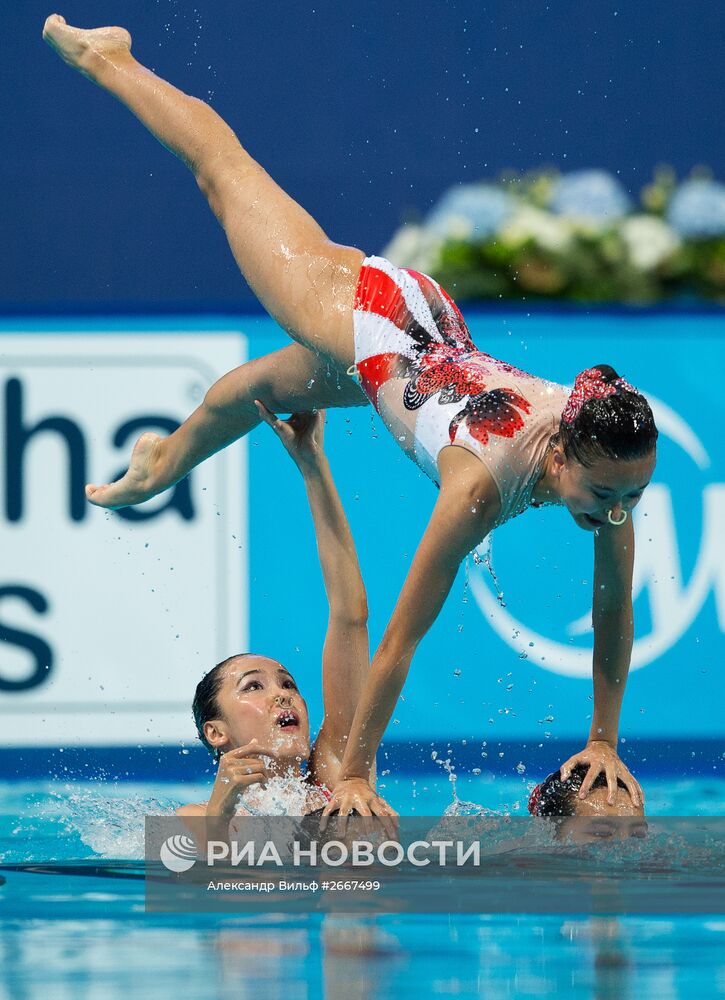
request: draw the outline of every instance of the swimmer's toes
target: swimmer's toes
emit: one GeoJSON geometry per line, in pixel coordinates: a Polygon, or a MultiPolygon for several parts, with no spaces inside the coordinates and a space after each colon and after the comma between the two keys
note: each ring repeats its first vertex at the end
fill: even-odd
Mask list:
{"type": "Polygon", "coordinates": [[[113,488],[113,484],[105,486],[99,486],[89,485],[85,487],[85,492],[87,500],[94,505],[107,509],[117,509],[128,505],[134,501],[127,500],[117,495],[113,488]]]}
{"type": "Polygon", "coordinates": [[[104,499],[108,487],[89,484],[85,488],[85,494],[88,501],[93,504],[99,506],[106,506],[104,499]]]}
{"type": "Polygon", "coordinates": [[[155,493],[139,489],[129,482],[126,476],[117,482],[101,486],[87,485],[85,489],[86,498],[90,503],[106,509],[115,510],[145,502],[152,497],[155,493]]]}

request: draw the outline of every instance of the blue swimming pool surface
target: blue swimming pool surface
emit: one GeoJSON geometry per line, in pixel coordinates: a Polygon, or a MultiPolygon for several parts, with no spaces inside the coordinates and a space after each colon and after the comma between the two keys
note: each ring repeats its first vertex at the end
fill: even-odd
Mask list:
{"type": "MultiPolygon", "coordinates": [[[[573,998],[704,997],[725,993],[725,905],[723,915],[591,916],[584,914],[388,914],[366,917],[313,914],[153,914],[145,912],[143,879],[127,877],[143,854],[143,816],[171,812],[179,803],[204,799],[208,785],[53,781],[0,783],[0,899],[0,997],[106,997],[126,994],[145,997],[368,998],[439,996],[540,997],[562,992],[573,998]],[[13,866],[44,864],[53,872],[13,870],[13,866]]],[[[439,815],[457,801],[462,812],[477,806],[516,817],[524,812],[531,779],[462,775],[453,783],[445,772],[381,777],[385,792],[403,814],[439,815]]],[[[651,816],[682,815],[717,816],[725,811],[725,779],[700,777],[655,779],[647,783],[648,809],[651,816]]]]}

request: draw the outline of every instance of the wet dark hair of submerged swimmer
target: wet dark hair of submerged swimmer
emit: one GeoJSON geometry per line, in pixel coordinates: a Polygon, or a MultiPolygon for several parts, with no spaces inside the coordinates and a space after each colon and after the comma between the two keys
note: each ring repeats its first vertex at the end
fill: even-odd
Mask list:
{"type": "MultiPolygon", "coordinates": [[[[570,777],[562,782],[560,770],[552,773],[533,789],[529,797],[528,810],[531,815],[542,817],[570,817],[576,815],[576,806],[580,789],[589,769],[587,765],[578,765],[573,768],[570,777]]],[[[600,773],[593,783],[592,788],[607,787],[607,779],[605,773],[600,773]]],[[[618,778],[617,785],[626,791],[626,786],[622,780],[618,778]]]]}
{"type": "Polygon", "coordinates": [[[629,384],[609,365],[599,364],[582,372],[577,376],[569,402],[562,415],[559,430],[550,442],[562,448],[567,459],[572,459],[585,467],[590,467],[601,459],[632,461],[646,457],[654,450],[658,436],[653,414],[647,399],[629,384]]]}

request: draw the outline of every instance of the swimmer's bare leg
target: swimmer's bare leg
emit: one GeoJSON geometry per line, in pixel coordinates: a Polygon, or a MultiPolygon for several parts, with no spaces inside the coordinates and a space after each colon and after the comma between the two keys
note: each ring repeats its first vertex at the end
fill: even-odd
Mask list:
{"type": "Polygon", "coordinates": [[[106,486],[86,486],[86,496],[94,504],[108,508],[116,508],[143,502],[173,485],[203,461],[253,429],[261,421],[253,400],[260,399],[274,412],[285,413],[314,408],[318,409],[363,405],[369,402],[356,383],[329,362],[298,344],[293,344],[274,353],[251,361],[226,374],[208,391],[203,402],[172,435],[166,438],[150,433],[142,435],[135,446],[128,471],[120,480],[106,486]]]}
{"type": "Polygon", "coordinates": [[[45,23],[44,38],[64,60],[124,103],[159,140],[189,167],[224,228],[238,265],[260,301],[292,338],[333,361],[344,372],[353,361],[352,306],[360,266],[364,257],[361,251],[332,243],[314,220],[279,187],[242,147],[231,128],[206,104],[181,92],[139,64],[130,52],[131,36],[122,28],[77,29],[67,25],[60,15],[52,15],[45,23]]]}
{"type": "MultiPolygon", "coordinates": [[[[303,391],[315,374],[300,378],[311,362],[300,355],[285,361],[288,391],[279,395],[283,410],[362,403],[360,391],[343,375],[354,359],[351,307],[363,254],[358,250],[333,244],[313,219],[283,191],[245,151],[230,128],[208,105],[181,92],[140,65],[130,53],[131,39],[127,31],[117,27],[84,30],[71,27],[57,14],[45,21],[44,38],[64,61],[113,94],[168,148],[190,168],[223,227],[240,268],[265,308],[297,341],[335,366],[352,402],[343,394],[319,395],[319,379],[303,391]]],[[[87,494],[94,504],[116,507],[141,502],[171,485],[204,459],[252,428],[259,420],[255,409],[250,410],[245,375],[237,402],[231,397],[237,383],[232,372],[224,388],[224,418],[211,401],[198,409],[170,439],[144,434],[137,443],[128,472],[118,483],[105,487],[89,487],[87,494]]]]}

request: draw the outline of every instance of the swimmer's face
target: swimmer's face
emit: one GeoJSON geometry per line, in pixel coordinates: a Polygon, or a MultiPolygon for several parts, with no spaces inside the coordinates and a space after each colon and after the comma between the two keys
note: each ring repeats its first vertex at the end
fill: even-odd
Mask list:
{"type": "Polygon", "coordinates": [[[222,718],[212,724],[216,740],[210,740],[222,753],[244,745],[256,738],[260,746],[275,752],[279,761],[301,761],[309,758],[310,750],[309,720],[307,707],[291,674],[278,662],[264,656],[244,656],[234,660],[228,665],[217,699],[222,718]]]}
{"type": "Polygon", "coordinates": [[[574,816],[560,821],[557,830],[557,838],[576,844],[584,844],[602,840],[627,839],[631,837],[641,838],[646,836],[647,830],[643,807],[634,805],[628,791],[618,786],[613,806],[607,802],[608,790],[606,786],[592,788],[585,799],[576,798],[574,804],[574,816]]]}
{"type": "Polygon", "coordinates": [[[608,511],[616,522],[622,519],[622,511],[630,513],[641,499],[644,490],[651,480],[656,462],[656,455],[654,451],[647,457],[630,461],[617,461],[603,457],[590,467],[586,467],[575,461],[566,459],[562,450],[556,447],[552,456],[552,471],[557,480],[559,493],[564,503],[578,526],[592,532],[603,527],[616,531],[608,522],[608,511]]]}

